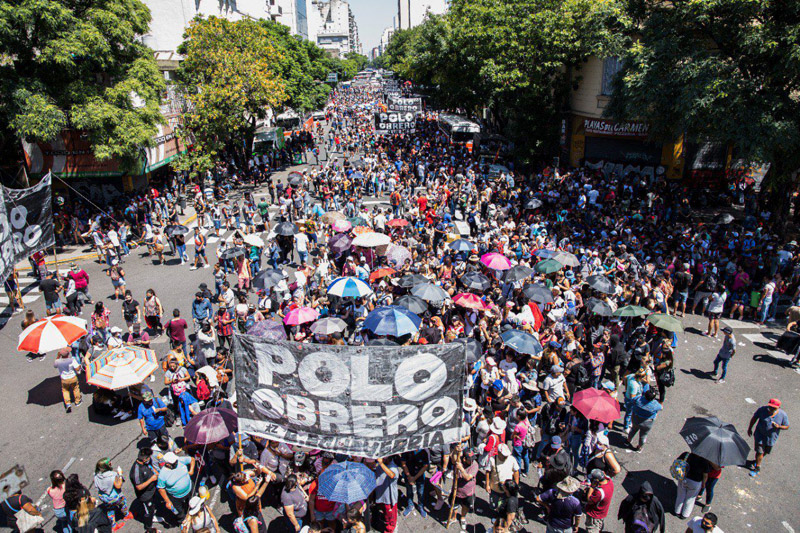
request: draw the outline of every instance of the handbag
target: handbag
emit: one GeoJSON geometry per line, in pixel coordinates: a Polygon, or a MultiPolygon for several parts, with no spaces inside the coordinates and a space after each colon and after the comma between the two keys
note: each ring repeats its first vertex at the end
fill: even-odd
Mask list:
{"type": "Polygon", "coordinates": [[[658,381],[666,387],[670,387],[674,385],[675,381],[675,377],[674,370],[671,368],[661,373],[658,377],[658,381]]]}
{"type": "MultiPolygon", "coordinates": [[[[44,518],[40,515],[33,515],[21,507],[14,515],[20,533],[26,533],[29,531],[40,528],[44,525],[44,518]]],[[[15,510],[8,501],[5,502],[12,511],[15,510]]],[[[21,502],[21,498],[18,498],[18,502],[21,502]]]]}
{"type": "Polygon", "coordinates": [[[684,452],[674,460],[670,468],[670,474],[676,481],[680,482],[684,480],[688,472],[689,468],[688,462],[686,460],[688,453],[684,452]]]}

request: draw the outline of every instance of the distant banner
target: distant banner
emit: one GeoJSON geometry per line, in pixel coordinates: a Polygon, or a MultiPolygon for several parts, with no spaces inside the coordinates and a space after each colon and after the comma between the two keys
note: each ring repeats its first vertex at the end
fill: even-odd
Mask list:
{"type": "Polygon", "coordinates": [[[466,353],[466,343],[404,347],[358,347],[291,343],[286,341],[271,341],[247,335],[235,335],[233,345],[237,399],[240,430],[295,445],[372,458],[382,457],[439,444],[456,442],[461,439],[463,390],[466,353]]]}
{"type": "Polygon", "coordinates": [[[0,207],[0,276],[4,279],[11,273],[15,264],[27,258],[31,255],[54,245],[55,241],[52,210],[51,175],[49,172],[36,186],[25,189],[14,189],[2,188],[2,200],[0,207]]]}
{"type": "Polygon", "coordinates": [[[390,111],[423,111],[422,98],[407,98],[393,97],[387,97],[387,106],[390,111]]]}
{"type": "Polygon", "coordinates": [[[416,113],[412,112],[388,112],[384,113],[375,113],[374,117],[375,123],[375,134],[381,134],[406,133],[411,133],[415,132],[416,126],[416,113]]]}

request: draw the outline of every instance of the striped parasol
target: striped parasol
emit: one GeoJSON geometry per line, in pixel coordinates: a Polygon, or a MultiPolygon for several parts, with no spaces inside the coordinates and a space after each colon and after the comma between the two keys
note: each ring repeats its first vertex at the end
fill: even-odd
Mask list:
{"type": "Polygon", "coordinates": [[[18,350],[22,352],[43,353],[61,349],[71,345],[76,340],[87,334],[87,324],[85,320],[75,317],[57,314],[38,321],[30,325],[19,335],[18,350]]]}
{"type": "Polygon", "coordinates": [[[104,351],[97,359],[90,362],[88,383],[111,390],[116,390],[132,386],[141,383],[157,369],[158,363],[154,350],[133,346],[122,346],[104,351]]]}

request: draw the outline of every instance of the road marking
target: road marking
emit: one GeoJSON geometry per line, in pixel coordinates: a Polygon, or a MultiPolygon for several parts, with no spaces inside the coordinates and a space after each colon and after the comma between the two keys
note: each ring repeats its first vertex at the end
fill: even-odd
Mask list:
{"type": "Polygon", "coordinates": [[[758,329],[760,326],[752,322],[746,322],[733,319],[723,319],[722,323],[734,329],[758,329]]]}
{"type": "Polygon", "coordinates": [[[746,399],[745,397],[745,401],[750,404],[754,404],[757,402],[751,398],[747,397],[746,399]]]}
{"type": "Polygon", "coordinates": [[[794,533],[795,530],[792,527],[787,521],[783,521],[782,524],[786,530],[790,532],[790,533],[794,533]]]}
{"type": "Polygon", "coordinates": [[[76,461],[76,457],[72,457],[62,469],[62,472],[66,472],[72,464],[76,461]]]}

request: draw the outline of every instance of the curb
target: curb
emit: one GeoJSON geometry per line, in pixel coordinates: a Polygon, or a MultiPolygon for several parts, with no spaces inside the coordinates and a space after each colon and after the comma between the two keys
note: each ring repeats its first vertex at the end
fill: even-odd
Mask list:
{"type": "MultiPolygon", "coordinates": [[[[97,259],[97,254],[93,252],[82,255],[58,260],[46,261],[45,266],[55,266],[68,263],[90,259],[97,259]]],[[[182,225],[190,224],[192,222],[197,218],[197,214],[191,216],[182,223],[182,225]]],[[[30,271],[31,269],[30,265],[19,267],[15,269],[18,271],[30,271]]]]}

